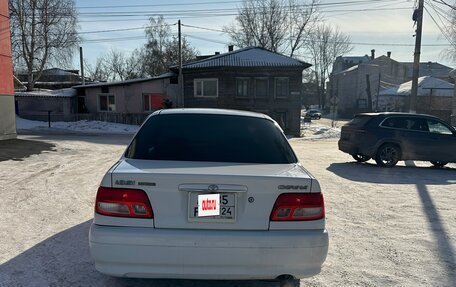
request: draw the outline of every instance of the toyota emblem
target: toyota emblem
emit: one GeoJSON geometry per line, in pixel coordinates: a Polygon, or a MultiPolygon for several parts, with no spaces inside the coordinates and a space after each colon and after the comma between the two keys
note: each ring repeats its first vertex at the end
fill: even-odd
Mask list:
{"type": "Polygon", "coordinates": [[[215,192],[220,188],[216,185],[213,184],[208,186],[208,190],[212,192],[215,192]]]}

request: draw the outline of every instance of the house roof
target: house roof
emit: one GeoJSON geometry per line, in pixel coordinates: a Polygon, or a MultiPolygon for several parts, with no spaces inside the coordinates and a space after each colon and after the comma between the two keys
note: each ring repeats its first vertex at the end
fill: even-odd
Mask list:
{"type": "MultiPolygon", "coordinates": [[[[438,78],[448,78],[449,74],[452,70],[453,69],[449,67],[436,62],[421,62],[419,68],[419,72],[420,76],[430,76],[438,78]]],[[[405,62],[401,63],[404,64],[407,68],[408,73],[407,74],[408,77],[412,77],[413,69],[413,63],[411,62],[405,62]]]]}
{"type": "Polygon", "coordinates": [[[77,94],[76,90],[72,88],[66,88],[68,89],[52,90],[42,90],[38,91],[22,92],[15,92],[15,97],[41,97],[62,98],[67,98],[76,96],[77,94]]]}
{"type": "Polygon", "coordinates": [[[183,69],[217,68],[222,67],[300,67],[304,69],[311,66],[310,64],[293,58],[276,53],[260,47],[249,47],[247,48],[239,49],[234,51],[213,56],[202,60],[191,62],[183,65],[183,69]]]}
{"type": "Polygon", "coordinates": [[[362,56],[341,56],[341,58],[344,62],[351,63],[356,63],[356,64],[368,62],[370,61],[370,57],[366,55],[362,56]]]}
{"type": "Polygon", "coordinates": [[[152,81],[160,79],[169,78],[175,76],[176,76],[176,74],[172,72],[168,72],[158,76],[149,78],[141,78],[122,81],[110,82],[94,83],[96,84],[81,85],[73,86],[74,89],[92,88],[106,86],[111,86],[128,85],[132,84],[137,83],[152,81]]]}
{"type": "Polygon", "coordinates": [[[49,68],[51,69],[47,69],[43,70],[42,75],[68,75],[79,76],[79,71],[77,70],[66,70],[59,68],[49,68]]]}
{"type": "MultiPolygon", "coordinates": [[[[428,96],[432,88],[432,95],[435,96],[449,97],[453,97],[454,89],[454,85],[446,81],[431,77],[427,76],[418,78],[418,96],[428,96]]],[[[397,87],[390,88],[382,91],[378,94],[381,96],[408,96],[411,94],[412,80],[402,84],[397,87]]]]}

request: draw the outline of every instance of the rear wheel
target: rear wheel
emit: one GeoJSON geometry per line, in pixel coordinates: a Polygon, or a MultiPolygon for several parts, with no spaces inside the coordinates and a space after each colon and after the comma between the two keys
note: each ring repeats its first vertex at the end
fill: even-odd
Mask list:
{"type": "Polygon", "coordinates": [[[375,160],[378,165],[381,166],[387,167],[391,167],[395,166],[400,159],[401,157],[401,152],[400,148],[396,145],[392,144],[384,144],[378,149],[375,160]]]}
{"type": "Polygon", "coordinates": [[[358,162],[365,162],[371,159],[370,157],[364,155],[358,154],[353,154],[352,157],[358,162]]]}
{"type": "Polygon", "coordinates": [[[448,162],[442,161],[431,161],[431,165],[432,164],[436,167],[441,167],[445,166],[448,162]]]}

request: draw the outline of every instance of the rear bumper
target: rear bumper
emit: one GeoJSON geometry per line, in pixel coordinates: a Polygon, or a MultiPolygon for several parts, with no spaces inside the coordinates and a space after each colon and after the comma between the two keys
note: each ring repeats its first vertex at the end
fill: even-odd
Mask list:
{"type": "Polygon", "coordinates": [[[371,157],[374,157],[376,148],[368,143],[359,143],[351,141],[343,140],[339,140],[338,143],[338,147],[340,151],[350,154],[350,155],[359,154],[371,157]]]}
{"type": "Polygon", "coordinates": [[[327,255],[329,238],[326,230],[303,230],[257,231],[199,230],[184,230],[101,226],[92,224],[89,237],[90,249],[97,270],[108,275],[123,277],[152,278],[213,279],[272,279],[282,275],[292,275],[298,278],[308,277],[319,273],[322,265],[327,255]]]}
{"type": "Polygon", "coordinates": [[[340,151],[350,154],[354,154],[358,153],[358,149],[357,148],[352,142],[348,141],[339,140],[338,143],[338,147],[340,151]]]}

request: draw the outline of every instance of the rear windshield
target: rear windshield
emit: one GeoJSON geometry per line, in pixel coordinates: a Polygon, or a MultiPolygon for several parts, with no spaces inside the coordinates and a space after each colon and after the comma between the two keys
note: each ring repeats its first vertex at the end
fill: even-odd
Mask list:
{"type": "Polygon", "coordinates": [[[363,115],[357,115],[359,116],[355,116],[348,124],[349,125],[360,127],[362,127],[372,118],[371,116],[363,115]]]}
{"type": "Polygon", "coordinates": [[[128,158],[154,160],[189,161],[231,162],[242,163],[265,163],[272,164],[295,163],[297,160],[285,137],[272,121],[260,118],[224,115],[200,114],[170,114],[150,117],[140,130],[128,148],[125,156],[128,158]]]}

